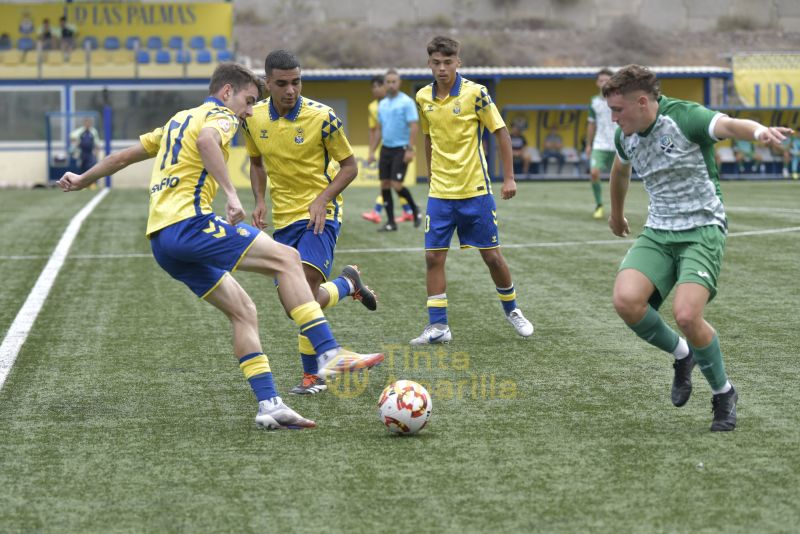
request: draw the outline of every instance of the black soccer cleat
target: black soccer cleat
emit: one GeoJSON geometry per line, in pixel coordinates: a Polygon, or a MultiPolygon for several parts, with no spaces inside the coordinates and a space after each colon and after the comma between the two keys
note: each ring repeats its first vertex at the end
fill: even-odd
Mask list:
{"type": "Polygon", "coordinates": [[[378,232],[386,232],[397,231],[397,225],[392,223],[387,223],[379,228],[378,227],[378,232]]]}
{"type": "Polygon", "coordinates": [[[421,213],[417,212],[414,215],[414,228],[418,228],[422,223],[423,218],[421,213]]]}
{"type": "Polygon", "coordinates": [[[671,390],[671,400],[674,406],[681,407],[687,403],[690,397],[692,390],[692,380],[691,376],[695,363],[691,350],[688,356],[679,360],[675,360],[673,364],[674,374],[671,390]]]}
{"type": "Polygon", "coordinates": [[[312,395],[323,391],[327,389],[325,379],[317,375],[313,374],[304,373],[303,378],[299,384],[290,390],[290,394],[305,395],[312,395]]]}
{"type": "Polygon", "coordinates": [[[377,296],[369,287],[365,285],[361,279],[360,272],[357,266],[353,265],[348,265],[342,270],[342,275],[352,283],[354,288],[353,299],[360,301],[369,311],[375,311],[377,307],[377,296]]]}
{"type": "Polygon", "coordinates": [[[712,396],[712,408],[713,418],[710,430],[715,432],[720,431],[731,431],[735,429],[737,415],[736,410],[736,406],[738,399],[738,395],[735,389],[733,387],[726,393],[717,394],[712,396]]]}

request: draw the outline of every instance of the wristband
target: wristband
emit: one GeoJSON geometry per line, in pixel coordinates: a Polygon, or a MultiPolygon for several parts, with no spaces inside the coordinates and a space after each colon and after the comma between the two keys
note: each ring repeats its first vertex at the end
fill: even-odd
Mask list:
{"type": "Polygon", "coordinates": [[[759,141],[762,134],[768,130],[767,126],[759,125],[754,132],[753,136],[755,141],[759,141]]]}

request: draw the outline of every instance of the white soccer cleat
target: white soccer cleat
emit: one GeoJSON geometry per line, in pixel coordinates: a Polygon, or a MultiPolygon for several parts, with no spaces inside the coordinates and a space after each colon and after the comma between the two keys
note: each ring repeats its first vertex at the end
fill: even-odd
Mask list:
{"type": "Polygon", "coordinates": [[[429,324],[424,330],[422,334],[418,337],[409,341],[412,346],[431,344],[449,343],[452,339],[452,335],[449,326],[445,324],[429,324]]]}
{"type": "Polygon", "coordinates": [[[305,418],[300,415],[283,403],[282,398],[278,396],[271,399],[260,401],[258,412],[254,420],[258,426],[269,430],[284,429],[295,429],[314,428],[317,424],[313,421],[305,418]]]}
{"type": "Polygon", "coordinates": [[[534,327],[532,323],[524,317],[520,309],[516,308],[506,316],[508,320],[514,327],[519,335],[526,338],[531,336],[534,331],[534,327]]]}
{"type": "Polygon", "coordinates": [[[360,354],[339,347],[317,357],[318,366],[318,370],[317,374],[323,378],[327,378],[341,373],[352,372],[362,369],[369,369],[381,363],[384,359],[384,355],[380,353],[368,354],[360,354]]]}

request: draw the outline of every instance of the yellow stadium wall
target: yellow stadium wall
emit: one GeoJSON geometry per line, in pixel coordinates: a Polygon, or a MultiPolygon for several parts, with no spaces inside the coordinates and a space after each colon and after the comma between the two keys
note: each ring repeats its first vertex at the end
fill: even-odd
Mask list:
{"type": "Polygon", "coordinates": [[[152,36],[160,36],[165,39],[174,36],[190,37],[198,34],[207,38],[223,34],[230,42],[233,20],[233,3],[81,3],[21,4],[0,4],[0,33],[8,33],[15,42],[20,37],[19,26],[26,13],[34,22],[34,37],[45,17],[50,20],[51,27],[55,28],[61,16],[66,15],[68,23],[77,27],[79,39],[92,34],[100,40],[108,36],[118,36],[122,41],[129,36],[139,36],[145,38],[152,36]]]}

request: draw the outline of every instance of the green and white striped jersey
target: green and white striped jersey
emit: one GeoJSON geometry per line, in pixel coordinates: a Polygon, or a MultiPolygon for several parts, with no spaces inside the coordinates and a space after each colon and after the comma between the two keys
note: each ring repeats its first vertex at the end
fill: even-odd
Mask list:
{"type": "Polygon", "coordinates": [[[645,226],[656,229],[679,231],[710,225],[718,225],[727,231],[727,222],[723,204],[713,146],[718,140],[713,136],[714,126],[722,114],[708,109],[697,103],[660,96],[658,100],[659,106],[656,121],[644,132],[625,136],[620,129],[616,129],[615,142],[618,156],[624,164],[632,164],[635,171],[642,179],[649,198],[648,215],[645,226]]]}
{"type": "Polygon", "coordinates": [[[596,126],[595,135],[593,139],[592,148],[594,150],[615,151],[614,137],[616,126],[613,122],[611,116],[611,111],[607,104],[606,100],[600,95],[596,95],[592,97],[588,117],[588,122],[594,122],[596,126]]]}

